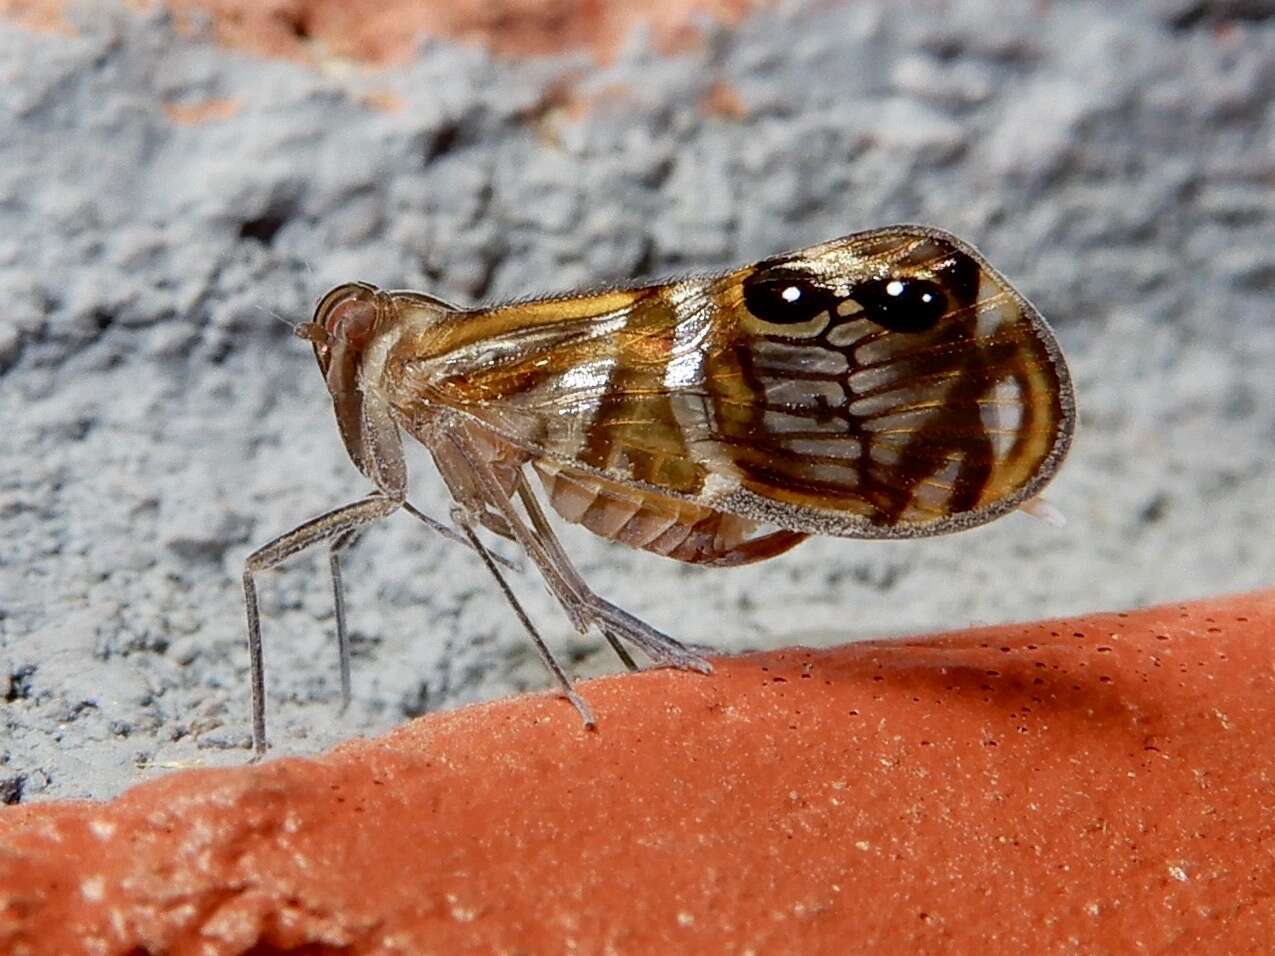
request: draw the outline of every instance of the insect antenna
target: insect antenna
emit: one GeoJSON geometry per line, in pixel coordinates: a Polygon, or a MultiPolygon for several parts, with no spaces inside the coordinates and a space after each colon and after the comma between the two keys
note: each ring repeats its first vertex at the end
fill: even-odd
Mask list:
{"type": "Polygon", "coordinates": [[[258,303],[255,307],[258,311],[270,316],[288,327],[292,330],[293,334],[300,335],[299,330],[304,323],[295,322],[288,319],[278,312],[271,308],[268,308],[258,303]]]}

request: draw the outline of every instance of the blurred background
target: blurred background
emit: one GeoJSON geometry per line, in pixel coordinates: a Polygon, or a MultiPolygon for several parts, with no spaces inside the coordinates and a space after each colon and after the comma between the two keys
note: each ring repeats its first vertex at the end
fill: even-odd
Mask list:
{"type": "MultiPolygon", "coordinates": [[[[0,781],[0,801],[108,794],[174,766],[244,762],[249,725],[240,570],[250,548],[367,488],[346,457],[309,347],[288,334],[328,287],[348,279],[426,290],[462,304],[729,266],[893,221],[935,223],[975,243],[1052,321],[1072,362],[1081,410],[1080,434],[1049,495],[1070,521],[1061,531],[1019,514],[961,535],[918,542],[813,541],[772,562],[738,570],[699,570],[562,529],[582,571],[600,593],[679,637],[731,650],[840,641],[1170,601],[1265,586],[1275,572],[1275,314],[1275,11],[1268,0],[1144,0],[1132,3],[958,0],[380,2],[183,0],[166,3],[0,0],[0,781]]],[[[331,599],[322,552],[261,578],[273,754],[303,753],[437,709],[549,684],[532,650],[474,558],[429,536],[404,516],[369,532],[346,561],[356,700],[340,715],[331,599]]],[[[600,638],[578,639],[530,573],[516,584],[556,650],[582,676],[619,669],[600,638]]],[[[413,454],[412,497],[442,516],[447,502],[424,453],[413,454]]]]}

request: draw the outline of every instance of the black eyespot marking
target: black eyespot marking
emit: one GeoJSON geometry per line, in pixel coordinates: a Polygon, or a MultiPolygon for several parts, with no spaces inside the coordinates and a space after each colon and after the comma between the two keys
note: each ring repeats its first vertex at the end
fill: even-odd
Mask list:
{"type": "Polygon", "coordinates": [[[954,251],[951,263],[941,272],[940,276],[954,303],[964,306],[972,305],[977,299],[979,290],[982,270],[976,261],[969,256],[958,251],[954,251]]]}
{"type": "Polygon", "coordinates": [[[852,289],[852,297],[862,305],[865,317],[892,331],[910,333],[927,331],[933,328],[948,310],[948,297],[939,285],[929,280],[910,278],[884,278],[863,283],[852,289]]]}
{"type": "Polygon", "coordinates": [[[807,322],[824,311],[831,309],[835,303],[835,298],[829,291],[804,278],[756,274],[743,281],[743,296],[745,306],[752,315],[764,322],[781,325],[807,322]]]}

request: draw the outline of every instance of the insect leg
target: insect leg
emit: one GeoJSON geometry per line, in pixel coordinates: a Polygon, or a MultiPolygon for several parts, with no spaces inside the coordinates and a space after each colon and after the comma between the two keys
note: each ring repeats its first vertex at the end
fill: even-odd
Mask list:
{"type": "MultiPolygon", "coordinates": [[[[332,581],[339,660],[341,695],[341,710],[345,712],[351,701],[351,657],[340,563],[340,555],[355,543],[361,534],[361,530],[353,529],[333,538],[329,551],[329,563],[332,581]]],[[[409,502],[403,501],[403,509],[445,539],[472,549],[471,543],[464,535],[421,512],[409,502]]],[[[510,570],[519,571],[520,567],[499,554],[491,553],[493,560],[510,570]]]]}
{"type": "Polygon", "coordinates": [[[258,601],[253,575],[278,565],[290,557],[315,544],[334,539],[343,547],[350,542],[341,540],[356,534],[362,527],[391,514],[401,506],[401,498],[374,494],[362,500],[331,511],[307,522],[258,549],[247,557],[243,575],[250,659],[253,737],[253,747],[258,757],[265,752],[265,717],[264,672],[258,601]]]}
{"type": "Polygon", "coordinates": [[[622,652],[619,639],[624,637],[641,647],[658,664],[709,673],[712,669],[710,664],[683,644],[594,593],[571,563],[538,501],[525,476],[521,474],[517,492],[537,534],[562,575],[567,579],[573,592],[609,642],[630,669],[636,669],[627,653],[622,652]]]}
{"type": "MultiPolygon", "coordinates": [[[[532,525],[569,584],[577,599],[582,601],[592,592],[571,563],[527,482],[525,474],[520,473],[517,492],[531,521],[532,525]]],[[[629,671],[636,671],[638,667],[629,654],[612,628],[600,623],[600,629],[608,643],[629,671]]]]}
{"type": "MultiPolygon", "coordinates": [[[[517,492],[532,523],[533,528],[557,562],[573,591],[578,597],[589,592],[588,587],[569,560],[546,517],[528,484],[525,474],[519,473],[517,492]]],[[[608,643],[629,672],[639,669],[630,654],[610,628],[602,626],[601,630],[608,643]]]]}
{"type": "Polygon", "coordinates": [[[333,539],[329,548],[329,563],[333,592],[337,641],[338,647],[342,713],[348,708],[351,698],[350,654],[341,571],[339,558],[341,553],[356,542],[360,533],[358,529],[350,529],[333,539]]]}
{"type": "MultiPolygon", "coordinates": [[[[403,501],[403,510],[420,521],[427,527],[447,540],[457,543],[472,549],[471,543],[463,534],[420,511],[408,501],[403,501]]],[[[510,571],[518,572],[522,569],[517,563],[494,552],[489,552],[493,560],[510,571]]]]}
{"type": "Polygon", "coordinates": [[[497,581],[505,597],[529,635],[542,661],[558,683],[563,696],[567,698],[577,710],[582,718],[586,729],[596,728],[596,721],[588,705],[574,689],[571,681],[553,656],[496,565],[493,557],[478,537],[474,527],[475,520],[463,506],[453,508],[453,517],[489,571],[497,581]]]}
{"type": "Polygon", "coordinates": [[[610,632],[635,644],[645,652],[656,665],[708,674],[713,672],[712,664],[693,648],[674,639],[621,608],[595,594],[590,590],[583,597],[587,611],[604,633],[610,632]]]}
{"type": "Polygon", "coordinates": [[[549,587],[575,626],[595,624],[611,637],[621,637],[637,645],[657,664],[707,673],[713,669],[707,661],[675,640],[593,593],[572,565],[532,495],[520,491],[526,480],[520,478],[519,493],[533,499],[527,511],[536,527],[534,531],[524,522],[494,474],[460,432],[451,436],[473,478],[489,502],[505,519],[518,542],[537,566],[549,587]]]}

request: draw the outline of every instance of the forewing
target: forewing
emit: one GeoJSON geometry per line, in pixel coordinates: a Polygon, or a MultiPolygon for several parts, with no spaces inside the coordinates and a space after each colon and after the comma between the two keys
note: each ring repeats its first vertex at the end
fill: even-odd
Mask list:
{"type": "Polygon", "coordinates": [[[430,399],[466,413],[501,437],[540,458],[676,496],[695,498],[710,474],[710,465],[694,454],[684,422],[673,409],[690,399],[705,410],[706,394],[702,380],[681,391],[666,388],[667,368],[676,352],[700,351],[712,326],[711,304],[704,295],[705,281],[697,280],[701,302],[693,320],[666,285],[515,304],[458,315],[444,337],[420,347],[409,371],[430,399]],[[692,324],[702,330],[697,342],[678,344],[677,339],[692,324]]]}
{"type": "Polygon", "coordinates": [[[1054,471],[1070,439],[1075,417],[1070,384],[1056,341],[1036,310],[971,248],[948,234],[919,227],[896,227],[851,236],[714,278],[470,313],[470,344],[453,355],[457,373],[444,382],[444,399],[538,457],[794,530],[857,536],[902,536],[940,533],[986,522],[1037,493],[1054,471]]]}

